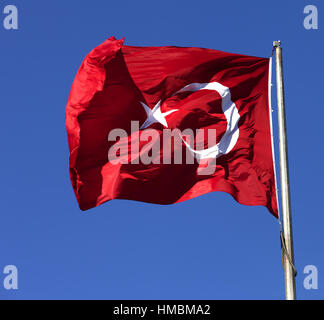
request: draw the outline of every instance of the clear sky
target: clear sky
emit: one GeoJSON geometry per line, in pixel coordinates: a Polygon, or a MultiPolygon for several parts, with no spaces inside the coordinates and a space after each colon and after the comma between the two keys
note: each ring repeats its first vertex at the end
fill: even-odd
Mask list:
{"type": "MultiPolygon", "coordinates": [[[[272,40],[281,40],[283,45],[293,224],[296,266],[299,273],[296,279],[298,299],[324,299],[324,285],[321,274],[324,270],[323,235],[324,218],[323,205],[323,98],[323,39],[324,7],[322,1],[259,1],[253,0],[159,1],[75,1],[6,0],[0,2],[0,105],[1,109],[0,142],[0,181],[1,217],[0,246],[0,299],[284,299],[284,277],[281,263],[278,221],[263,207],[251,207],[238,204],[228,194],[217,192],[175,205],[164,206],[121,200],[115,200],[85,212],[79,210],[69,178],[68,165],[69,154],[65,124],[65,107],[72,82],[85,55],[110,36],[125,37],[127,45],[146,46],[174,45],[203,47],[236,53],[265,57],[271,56],[272,40]],[[19,13],[19,29],[8,31],[2,26],[3,9],[6,4],[16,5],[19,13]],[[306,4],[317,5],[319,16],[319,30],[306,30],[303,26],[303,9],[306,4]],[[303,285],[304,277],[303,270],[306,265],[315,265],[319,272],[319,290],[306,290],[303,285]],[[5,290],[2,283],[4,278],[3,268],[10,263],[18,267],[18,290],[5,290]]],[[[272,94],[275,136],[277,145],[275,85],[272,94]]]]}

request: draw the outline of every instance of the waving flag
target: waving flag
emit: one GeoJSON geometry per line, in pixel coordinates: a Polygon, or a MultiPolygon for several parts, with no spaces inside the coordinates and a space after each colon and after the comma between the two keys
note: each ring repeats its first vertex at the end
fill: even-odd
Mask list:
{"type": "Polygon", "coordinates": [[[112,37],[90,52],[84,60],[75,78],[66,108],[66,122],[70,152],[70,177],[80,208],[86,210],[113,199],[128,199],[163,204],[170,204],[190,199],[212,191],[223,191],[229,193],[241,204],[266,206],[274,216],[278,215],[273,162],[268,85],[270,59],[227,53],[215,50],[197,48],[124,46],[122,41],[112,37]]]}

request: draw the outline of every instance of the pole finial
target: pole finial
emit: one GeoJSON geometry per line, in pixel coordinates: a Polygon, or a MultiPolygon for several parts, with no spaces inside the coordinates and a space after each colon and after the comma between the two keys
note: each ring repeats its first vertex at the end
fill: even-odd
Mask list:
{"type": "Polygon", "coordinates": [[[279,40],[277,41],[273,41],[273,47],[280,47],[281,45],[281,41],[279,40]]]}

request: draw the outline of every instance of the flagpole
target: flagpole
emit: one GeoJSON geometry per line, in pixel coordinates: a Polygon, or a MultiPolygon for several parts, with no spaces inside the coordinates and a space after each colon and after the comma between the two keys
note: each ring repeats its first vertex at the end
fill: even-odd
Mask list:
{"type": "Polygon", "coordinates": [[[285,109],[284,92],[283,73],[282,54],[281,41],[274,41],[273,44],[276,56],[276,71],[277,93],[278,115],[279,139],[280,167],[281,192],[282,212],[282,218],[283,238],[281,238],[283,249],[283,262],[285,278],[285,290],[286,300],[296,300],[296,295],[295,281],[296,271],[294,265],[293,238],[292,235],[292,226],[289,183],[288,162],[286,128],[286,120],[285,109]]]}

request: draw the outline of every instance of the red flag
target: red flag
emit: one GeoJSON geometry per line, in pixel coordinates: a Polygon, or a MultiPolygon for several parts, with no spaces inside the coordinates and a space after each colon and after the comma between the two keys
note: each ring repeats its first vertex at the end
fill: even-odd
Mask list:
{"type": "Polygon", "coordinates": [[[272,149],[268,84],[270,59],[260,58],[200,48],[156,47],[144,47],[124,46],[122,41],[112,37],[90,52],[84,60],[75,78],[66,108],[66,122],[70,152],[70,177],[80,208],[86,210],[113,199],[128,199],[163,204],[169,204],[187,200],[212,191],[223,191],[229,193],[241,204],[266,206],[274,216],[278,216],[272,149]]]}

